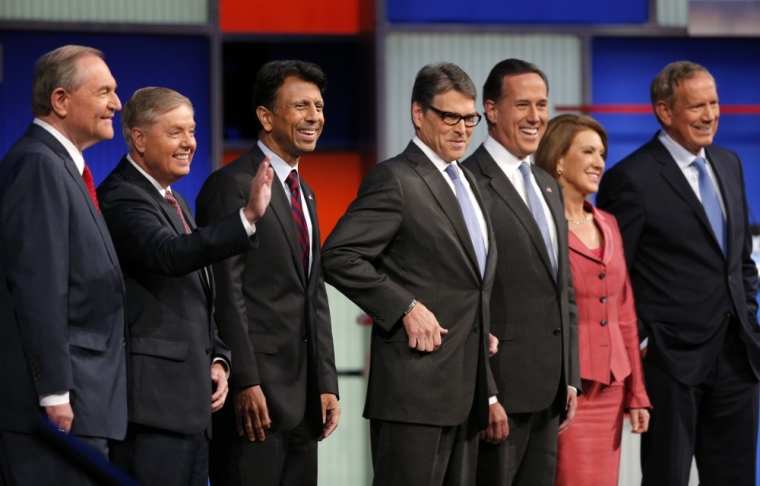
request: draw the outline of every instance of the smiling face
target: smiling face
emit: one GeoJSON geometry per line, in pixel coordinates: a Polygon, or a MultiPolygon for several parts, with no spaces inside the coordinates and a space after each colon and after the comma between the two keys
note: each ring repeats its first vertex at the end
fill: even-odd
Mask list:
{"type": "MultiPolygon", "coordinates": [[[[430,109],[425,110],[419,102],[414,102],[412,106],[412,119],[415,126],[415,133],[420,140],[446,162],[450,163],[463,157],[469,144],[473,128],[465,126],[464,120],[460,120],[457,124],[452,126],[445,123],[435,111],[430,109]]],[[[452,89],[437,95],[433,98],[432,106],[443,112],[453,112],[462,115],[476,114],[475,101],[471,96],[452,89]]]]}
{"type": "Polygon", "coordinates": [[[263,127],[260,137],[266,145],[293,168],[302,154],[313,151],[324,126],[324,102],[320,91],[317,85],[294,76],[289,76],[278,89],[275,113],[262,106],[257,107],[257,115],[263,127]]]}
{"type": "Polygon", "coordinates": [[[717,130],[720,113],[716,86],[712,77],[707,72],[699,72],[694,77],[683,79],[675,89],[675,100],[672,107],[668,107],[664,101],[659,101],[656,106],[657,113],[665,130],[675,141],[695,155],[703,148],[712,144],[713,138],[717,130]]]}
{"type": "Polygon", "coordinates": [[[535,152],[545,131],[548,119],[548,94],[546,85],[540,75],[533,73],[505,76],[503,79],[502,98],[496,102],[492,100],[486,100],[485,105],[486,115],[489,121],[489,134],[511,153],[520,159],[524,159],[535,152]]]}
{"type": "Polygon", "coordinates": [[[159,116],[151,127],[145,131],[139,128],[133,128],[132,132],[135,148],[140,157],[133,157],[139,165],[165,188],[189,173],[192,159],[196,149],[195,128],[195,123],[192,110],[187,105],[182,105],[159,116]]]}
{"type": "Polygon", "coordinates": [[[568,199],[567,192],[573,192],[583,197],[597,192],[600,180],[605,167],[604,154],[604,145],[598,133],[594,130],[586,129],[576,134],[567,152],[558,160],[557,165],[558,180],[568,199]]]}
{"type": "Polygon", "coordinates": [[[116,83],[107,66],[101,58],[94,55],[85,55],[77,60],[78,71],[85,81],[82,85],[72,92],[68,92],[59,87],[53,94],[53,104],[57,113],[62,116],[60,123],[61,130],[80,151],[89,147],[100,141],[113,138],[114,132],[112,121],[115,112],[121,109],[121,103],[115,92],[116,83]],[[55,97],[59,98],[60,103],[57,107],[55,97]]]}

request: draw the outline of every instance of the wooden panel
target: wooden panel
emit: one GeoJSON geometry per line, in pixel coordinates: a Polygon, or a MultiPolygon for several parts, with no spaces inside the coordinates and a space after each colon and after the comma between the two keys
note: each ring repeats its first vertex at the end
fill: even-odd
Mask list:
{"type": "MultiPolygon", "coordinates": [[[[316,152],[303,155],[299,163],[299,171],[314,191],[317,201],[317,207],[321,234],[323,243],[338,221],[356,196],[360,184],[369,167],[359,152],[316,152]]],[[[223,154],[223,166],[247,152],[234,152],[230,151],[223,154]]]]}
{"type": "Polygon", "coordinates": [[[279,0],[274,2],[269,0],[220,0],[220,30],[227,33],[328,34],[350,35],[359,34],[360,13],[359,0],[323,0],[318,2],[303,0],[279,0]]]}

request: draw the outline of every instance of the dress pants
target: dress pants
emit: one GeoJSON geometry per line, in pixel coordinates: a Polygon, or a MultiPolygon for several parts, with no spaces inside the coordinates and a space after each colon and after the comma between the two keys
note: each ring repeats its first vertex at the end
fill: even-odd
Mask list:
{"type": "MultiPolygon", "coordinates": [[[[43,485],[48,486],[96,486],[98,482],[59,451],[51,448],[49,443],[37,435],[13,432],[2,430],[0,434],[0,485],[11,486],[43,485]]],[[[77,436],[78,438],[89,445],[101,455],[108,458],[108,443],[107,439],[77,436]]]]}
{"type": "Polygon", "coordinates": [[[372,419],[370,423],[371,444],[374,475],[373,486],[466,486],[474,484],[476,469],[479,432],[474,411],[463,424],[456,426],[438,426],[403,423],[372,419]]]}
{"type": "Polygon", "coordinates": [[[758,383],[751,370],[746,351],[738,330],[739,322],[731,321],[728,326],[721,350],[711,370],[703,382],[695,386],[689,386],[677,381],[649,359],[645,359],[643,364],[648,392],[652,405],[649,431],[642,436],[641,456],[643,477],[641,486],[684,486],[688,485],[692,456],[696,457],[700,486],[755,486],[758,400],[758,383]]]}
{"type": "Polygon", "coordinates": [[[206,486],[208,479],[208,438],[205,430],[194,434],[183,434],[129,422],[126,440],[114,444],[111,449],[111,461],[144,486],[206,486]]]}
{"type": "Polygon", "coordinates": [[[598,382],[582,380],[583,394],[578,397],[578,407],[572,424],[559,438],[555,486],[614,486],[618,485],[623,422],[624,418],[625,382],[615,381],[608,386],[598,382]]]}

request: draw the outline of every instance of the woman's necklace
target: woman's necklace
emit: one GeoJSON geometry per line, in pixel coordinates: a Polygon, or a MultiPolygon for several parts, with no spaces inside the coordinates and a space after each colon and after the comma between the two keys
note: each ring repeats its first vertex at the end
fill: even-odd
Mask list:
{"type": "Polygon", "coordinates": [[[590,218],[590,214],[586,214],[585,219],[581,220],[577,220],[567,219],[567,221],[576,225],[584,225],[590,218]]]}

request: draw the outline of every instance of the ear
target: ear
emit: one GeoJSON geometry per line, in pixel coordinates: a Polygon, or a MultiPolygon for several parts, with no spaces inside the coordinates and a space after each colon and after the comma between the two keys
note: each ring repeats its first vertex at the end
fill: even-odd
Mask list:
{"type": "Polygon", "coordinates": [[[657,102],[655,107],[655,111],[659,119],[665,127],[670,127],[672,123],[671,110],[666,103],[662,100],[657,102]]]}
{"type": "Polygon", "coordinates": [[[485,112],[486,118],[491,124],[495,124],[497,119],[497,111],[498,111],[496,102],[492,100],[485,100],[484,105],[485,112]]]}
{"type": "Polygon", "coordinates": [[[425,113],[424,107],[418,102],[414,102],[412,106],[412,118],[413,124],[417,130],[421,129],[425,113]]]}
{"type": "Polygon", "coordinates": [[[136,151],[141,154],[145,154],[145,140],[146,136],[145,132],[141,129],[137,127],[133,127],[130,134],[136,151]]]}
{"type": "Polygon", "coordinates": [[[256,114],[265,132],[271,132],[273,128],[272,118],[273,114],[271,111],[263,106],[258,106],[256,109],[256,114]]]}
{"type": "Polygon", "coordinates": [[[67,115],[67,100],[69,99],[69,95],[67,91],[62,87],[58,87],[51,93],[50,98],[50,103],[53,111],[58,117],[63,118],[67,115]]]}
{"type": "Polygon", "coordinates": [[[558,180],[562,177],[562,173],[563,175],[565,170],[564,163],[564,157],[560,157],[558,161],[557,162],[555,169],[555,174],[551,174],[556,176],[558,180]]]}

